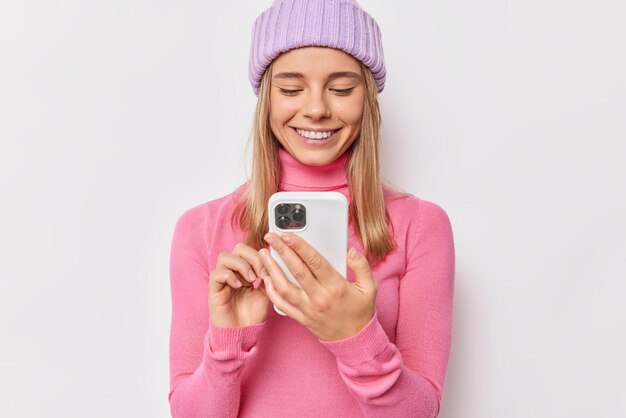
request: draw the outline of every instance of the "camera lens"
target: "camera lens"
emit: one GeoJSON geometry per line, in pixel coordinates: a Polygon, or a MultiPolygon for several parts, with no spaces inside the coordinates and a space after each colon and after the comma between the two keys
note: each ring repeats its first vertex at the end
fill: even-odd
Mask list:
{"type": "Polygon", "coordinates": [[[297,222],[302,222],[300,221],[304,220],[305,216],[304,212],[300,210],[295,210],[292,214],[293,219],[297,222]]]}
{"type": "Polygon", "coordinates": [[[277,211],[280,215],[284,215],[288,213],[289,211],[289,205],[287,204],[281,204],[277,206],[277,211]]]}
{"type": "Polygon", "coordinates": [[[286,228],[290,224],[290,220],[289,218],[285,216],[281,216],[276,222],[277,226],[282,229],[286,228]]]}

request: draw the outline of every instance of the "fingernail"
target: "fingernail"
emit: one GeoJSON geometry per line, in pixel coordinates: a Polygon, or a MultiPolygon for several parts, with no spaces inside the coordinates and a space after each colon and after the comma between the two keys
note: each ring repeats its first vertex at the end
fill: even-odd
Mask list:
{"type": "Polygon", "coordinates": [[[242,283],[240,281],[236,281],[236,287],[238,288],[242,286],[242,283]]]}
{"type": "Polygon", "coordinates": [[[287,243],[291,243],[293,240],[293,238],[292,237],[288,235],[282,234],[281,237],[282,240],[287,243]]]}
{"type": "Polygon", "coordinates": [[[250,270],[248,271],[248,275],[250,282],[252,282],[256,280],[256,275],[252,272],[254,271],[250,270]]]}
{"type": "Polygon", "coordinates": [[[268,233],[264,236],[264,240],[271,244],[271,243],[275,242],[275,238],[272,234],[268,233]]]}
{"type": "Polygon", "coordinates": [[[258,252],[260,256],[264,261],[267,260],[267,256],[265,252],[267,250],[263,249],[260,249],[258,252]]]}
{"type": "Polygon", "coordinates": [[[262,275],[265,276],[269,276],[269,274],[265,267],[262,267],[261,272],[262,275]]]}
{"type": "Polygon", "coordinates": [[[351,247],[349,251],[349,257],[353,259],[356,259],[358,257],[358,253],[354,247],[351,247]]]}

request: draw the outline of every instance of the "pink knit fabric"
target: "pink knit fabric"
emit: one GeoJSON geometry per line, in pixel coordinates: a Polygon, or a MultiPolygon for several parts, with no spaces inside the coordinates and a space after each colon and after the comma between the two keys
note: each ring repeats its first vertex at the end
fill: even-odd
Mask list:
{"type": "MultiPolygon", "coordinates": [[[[218,328],[210,325],[208,306],[208,281],[220,251],[231,251],[237,242],[243,241],[243,233],[237,228],[231,229],[230,217],[239,191],[188,209],[178,219],[173,234],[170,264],[172,315],[170,342],[170,385],[169,400],[173,418],[216,417],[297,418],[316,417],[436,417],[439,413],[451,345],[455,258],[452,228],[447,214],[439,205],[410,195],[406,197],[385,188],[386,203],[394,228],[394,237],[397,247],[381,262],[373,266],[373,273],[379,284],[375,315],[367,326],[354,336],[340,341],[322,342],[292,318],[279,316],[270,306],[264,324],[240,328],[218,328]]],[[[325,167],[311,167],[302,164],[281,148],[282,190],[335,190],[349,196],[345,174],[346,154],[325,167]]],[[[363,247],[351,228],[348,243],[362,253],[363,247]]],[[[348,280],[354,281],[354,273],[348,269],[348,280]]]]}

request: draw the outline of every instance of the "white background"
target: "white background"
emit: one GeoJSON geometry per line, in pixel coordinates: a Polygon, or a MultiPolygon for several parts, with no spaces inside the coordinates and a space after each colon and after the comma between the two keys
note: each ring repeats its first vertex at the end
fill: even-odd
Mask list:
{"type": "MultiPolygon", "coordinates": [[[[175,221],[186,209],[231,192],[246,179],[246,147],[256,98],[247,79],[249,36],[254,18],[272,1],[247,0],[232,2],[153,0],[65,1],[1,0],[0,5],[0,244],[0,416],[11,417],[168,417],[169,247],[175,221]]],[[[452,220],[457,254],[453,344],[441,418],[625,417],[626,287],[626,204],[624,159],[626,147],[626,35],[624,3],[618,0],[576,1],[566,0],[387,1],[363,0],[359,3],[376,18],[382,30],[388,78],[380,98],[383,115],[384,176],[405,190],[443,206],[452,220]]]]}

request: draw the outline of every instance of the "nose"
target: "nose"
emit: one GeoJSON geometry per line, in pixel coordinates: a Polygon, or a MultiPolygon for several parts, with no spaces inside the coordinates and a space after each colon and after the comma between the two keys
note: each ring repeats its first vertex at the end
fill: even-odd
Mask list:
{"type": "Polygon", "coordinates": [[[323,91],[311,91],[308,95],[307,100],[304,106],[303,111],[304,116],[316,121],[330,116],[330,108],[327,102],[323,91]]]}

